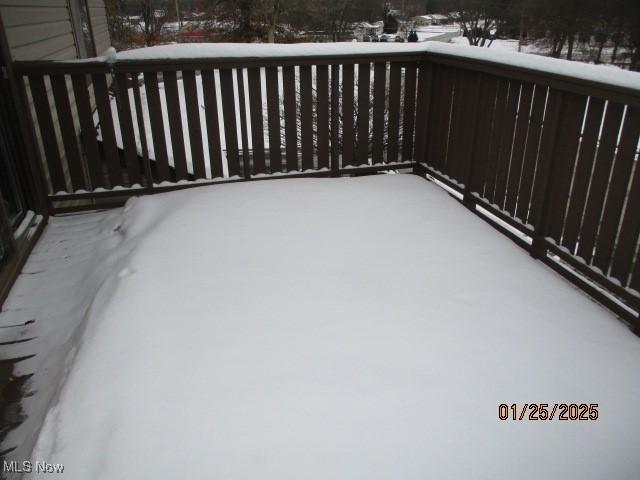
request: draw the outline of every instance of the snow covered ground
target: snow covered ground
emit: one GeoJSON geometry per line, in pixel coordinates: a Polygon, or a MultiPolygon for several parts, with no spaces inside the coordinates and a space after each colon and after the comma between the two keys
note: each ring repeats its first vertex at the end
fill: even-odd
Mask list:
{"type": "MultiPolygon", "coordinates": [[[[512,52],[518,52],[518,40],[508,39],[494,39],[491,43],[490,49],[512,52]]],[[[467,38],[462,36],[451,39],[450,43],[463,46],[470,46],[467,38]]],[[[530,45],[523,45],[521,49],[521,53],[530,53],[534,54],[539,53],[538,48],[534,45],[528,44],[530,45]]]]}
{"type": "MultiPolygon", "coordinates": [[[[65,376],[59,395],[48,413],[32,458],[65,464],[65,479],[175,478],[514,479],[636,479],[640,468],[637,446],[640,441],[640,340],[613,316],[460,205],[436,185],[411,175],[381,175],[361,178],[281,180],[206,187],[134,199],[100,223],[103,234],[93,261],[102,278],[98,287],[76,285],[65,290],[70,297],[91,297],[71,345],[64,345],[65,351],[65,376]],[[552,403],[599,403],[600,418],[593,421],[500,421],[498,404],[552,403]]],[[[18,284],[9,301],[25,294],[18,284]]],[[[50,241],[49,230],[40,243],[50,241]]]]}

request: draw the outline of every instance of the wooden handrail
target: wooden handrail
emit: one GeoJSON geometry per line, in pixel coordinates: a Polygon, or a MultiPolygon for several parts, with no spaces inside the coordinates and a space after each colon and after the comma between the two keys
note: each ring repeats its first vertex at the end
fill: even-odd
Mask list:
{"type": "Polygon", "coordinates": [[[465,206],[476,212],[478,206],[533,240],[517,242],[546,264],[560,257],[572,272],[580,271],[586,279],[576,284],[635,325],[640,302],[640,259],[636,249],[640,236],[640,220],[634,209],[640,200],[640,168],[637,164],[637,149],[640,138],[640,84],[627,71],[622,82],[609,81],[590,67],[571,68],[586,75],[572,74],[545,60],[530,66],[517,62],[502,62],[497,55],[483,57],[479,50],[450,49],[438,46],[382,48],[368,53],[346,44],[344,52],[272,55],[171,58],[126,58],[57,62],[14,62],[16,79],[30,90],[41,136],[52,205],[67,200],[102,200],[224,182],[289,177],[354,175],[406,168],[437,178],[463,196],[465,206]],[[73,83],[75,104],[82,129],[81,142],[75,143],[68,88],[73,83]],[[98,151],[92,105],[97,105],[101,137],[98,151]],[[61,114],[67,121],[59,126],[63,138],[55,137],[53,123],[61,114]],[[83,94],[86,77],[92,79],[93,95],[83,94]],[[596,282],[614,301],[588,282],[596,282]],[[541,69],[547,63],[555,67],[546,72],[541,69]]]}

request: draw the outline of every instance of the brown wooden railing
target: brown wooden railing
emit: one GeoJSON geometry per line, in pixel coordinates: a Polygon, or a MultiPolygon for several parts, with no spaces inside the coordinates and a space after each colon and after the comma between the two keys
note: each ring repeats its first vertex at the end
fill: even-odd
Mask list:
{"type": "Polygon", "coordinates": [[[287,176],[332,176],[408,168],[435,179],[457,194],[470,209],[492,219],[492,224],[512,237],[516,242],[637,327],[640,304],[640,169],[637,165],[640,130],[640,90],[529,68],[433,52],[356,55],[223,59],[137,60],[106,62],[17,63],[15,67],[24,87],[25,100],[31,104],[52,206],[61,201],[118,197],[212,183],[287,176]]]}
{"type": "Polygon", "coordinates": [[[459,193],[470,209],[487,211],[499,219],[498,226],[529,251],[625,318],[638,325],[640,278],[640,169],[637,164],[640,133],[640,92],[575,78],[563,78],[525,69],[487,63],[463,62],[456,58],[431,54],[428,70],[432,87],[427,117],[427,147],[419,168],[459,193]],[[620,302],[613,301],[603,290],[616,297],[620,302]]]}
{"type": "Polygon", "coordinates": [[[312,57],[302,60],[283,57],[220,62],[215,60],[148,62],[93,62],[17,63],[16,69],[24,80],[25,95],[33,104],[32,116],[42,143],[41,154],[43,158],[51,201],[126,195],[124,189],[160,191],[177,187],[176,182],[226,181],[276,175],[338,175],[347,171],[352,174],[413,166],[418,74],[422,58],[416,54],[394,55],[374,56],[312,57]],[[56,135],[56,124],[60,125],[61,135],[56,135]]]}

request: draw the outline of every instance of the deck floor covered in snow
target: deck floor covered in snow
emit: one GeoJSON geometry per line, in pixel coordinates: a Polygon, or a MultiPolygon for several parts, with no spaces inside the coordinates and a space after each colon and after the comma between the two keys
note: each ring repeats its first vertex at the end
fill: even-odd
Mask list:
{"type": "MultiPolygon", "coordinates": [[[[280,180],[205,187],[135,199],[101,223],[102,234],[90,268],[100,272],[100,283],[74,284],[65,295],[88,299],[74,334],[64,345],[66,359],[53,355],[51,361],[65,365],[59,389],[44,422],[32,458],[65,464],[64,479],[178,478],[259,479],[462,479],[637,479],[640,465],[637,447],[640,442],[640,341],[619,320],[459,204],[436,185],[413,175],[381,175],[357,178],[280,180]],[[598,404],[599,419],[590,421],[498,420],[498,405],[534,403],[598,404]]],[[[54,282],[32,296],[46,295],[46,288],[65,290],[54,282]]],[[[22,295],[29,284],[18,284],[11,295],[22,295]]],[[[40,243],[52,238],[49,229],[40,243]]]]}

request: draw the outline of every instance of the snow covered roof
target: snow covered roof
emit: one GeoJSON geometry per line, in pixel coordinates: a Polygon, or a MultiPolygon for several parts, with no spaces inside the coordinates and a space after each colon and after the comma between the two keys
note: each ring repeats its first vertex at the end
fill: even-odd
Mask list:
{"type": "Polygon", "coordinates": [[[447,15],[441,14],[425,14],[427,15],[423,15],[413,18],[421,18],[427,20],[445,20],[449,18],[447,15]]]}
{"type": "Polygon", "coordinates": [[[384,23],[383,21],[379,21],[377,22],[372,23],[366,22],[362,22],[358,24],[359,27],[364,28],[378,28],[383,27],[384,23]]]}

